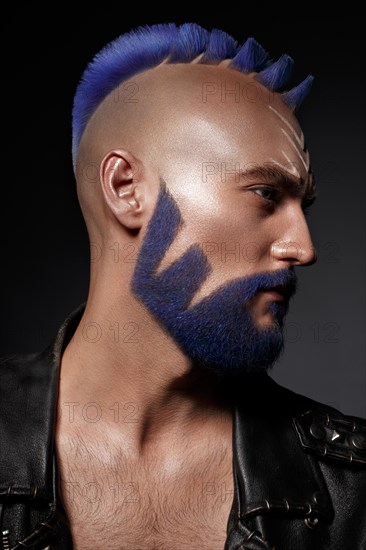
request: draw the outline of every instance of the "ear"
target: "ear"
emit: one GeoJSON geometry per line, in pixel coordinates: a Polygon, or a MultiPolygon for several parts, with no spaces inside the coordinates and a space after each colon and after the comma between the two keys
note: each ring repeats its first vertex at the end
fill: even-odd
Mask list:
{"type": "Polygon", "coordinates": [[[130,229],[140,228],[142,224],[142,214],[145,212],[143,207],[144,203],[143,186],[141,181],[142,169],[141,162],[136,159],[131,153],[125,150],[119,149],[108,152],[102,160],[100,168],[100,181],[105,200],[110,209],[121,224],[130,229]]]}

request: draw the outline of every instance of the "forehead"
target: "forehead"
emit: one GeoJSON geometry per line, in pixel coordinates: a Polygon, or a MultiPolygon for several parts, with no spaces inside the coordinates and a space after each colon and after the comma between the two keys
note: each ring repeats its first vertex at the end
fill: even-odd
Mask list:
{"type": "Polygon", "coordinates": [[[158,165],[172,163],[178,168],[197,170],[205,162],[216,162],[240,165],[240,171],[253,166],[274,165],[294,176],[306,180],[309,172],[309,155],[304,145],[304,136],[297,120],[292,112],[281,100],[280,94],[271,92],[255,79],[255,73],[246,74],[226,67],[225,61],[216,66],[197,63],[183,64],[171,64],[165,63],[136,75],[132,81],[123,82],[119,88],[113,91],[99,107],[89,123],[81,143],[90,147],[98,144],[101,156],[114,147],[129,146],[144,158],[152,159],[158,165]]]}
{"type": "Polygon", "coordinates": [[[156,112],[160,115],[160,126],[163,133],[169,136],[176,145],[179,140],[189,149],[194,149],[207,155],[211,147],[212,154],[226,153],[232,161],[257,164],[272,163],[279,166],[294,176],[305,178],[309,171],[309,154],[305,148],[304,135],[296,118],[292,112],[281,100],[280,94],[270,91],[255,79],[255,73],[245,74],[225,66],[225,61],[217,66],[209,66],[197,63],[173,65],[163,63],[156,68],[143,74],[138,84],[142,98],[157,106],[156,112]]]}

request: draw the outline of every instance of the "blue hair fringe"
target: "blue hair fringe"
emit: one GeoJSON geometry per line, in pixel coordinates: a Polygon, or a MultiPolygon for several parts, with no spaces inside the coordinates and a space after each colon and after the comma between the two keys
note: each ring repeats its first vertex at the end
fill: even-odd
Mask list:
{"type": "MultiPolygon", "coordinates": [[[[153,68],[165,60],[169,63],[189,63],[202,53],[201,63],[218,63],[226,59],[231,59],[230,68],[246,73],[254,71],[258,73],[255,78],[272,91],[279,91],[290,78],[293,62],[291,56],[283,55],[275,64],[270,61],[267,53],[255,39],[251,37],[239,48],[233,37],[218,29],[214,29],[210,32],[195,23],[186,23],[179,26],[173,23],[165,23],[139,27],[135,30],[123,34],[108,44],[94,57],[85,70],[75,93],[72,116],[72,143],[73,161],[75,166],[78,147],[85,128],[93,113],[106,96],[122,83],[140,72],[153,68]]],[[[313,78],[310,74],[301,84],[291,90],[281,94],[281,98],[292,110],[296,110],[303,101],[311,88],[313,78]]]]}
{"type": "Polygon", "coordinates": [[[294,110],[298,109],[310,91],[314,80],[314,78],[312,75],[308,75],[301,83],[289,91],[282,93],[281,96],[282,101],[291,109],[294,110]]]}
{"type": "Polygon", "coordinates": [[[264,49],[253,37],[249,37],[240,49],[236,56],[233,59],[229,66],[233,68],[247,73],[255,71],[259,71],[265,68],[266,63],[268,59],[268,54],[264,49]]]}
{"type": "Polygon", "coordinates": [[[236,55],[238,45],[236,41],[230,35],[223,31],[218,29],[213,29],[210,34],[208,44],[204,54],[201,58],[200,63],[208,63],[219,62],[225,59],[230,59],[236,55]]]}
{"type": "Polygon", "coordinates": [[[277,91],[281,89],[287,82],[290,79],[293,66],[294,63],[292,58],[285,54],[279,58],[277,62],[273,63],[268,67],[258,73],[255,77],[258,80],[271,91],[277,91]]]}
{"type": "Polygon", "coordinates": [[[185,23],[179,27],[179,31],[177,33],[177,38],[175,42],[172,46],[168,61],[170,63],[189,63],[192,61],[205,50],[209,42],[210,33],[205,29],[194,23],[185,23]]]}

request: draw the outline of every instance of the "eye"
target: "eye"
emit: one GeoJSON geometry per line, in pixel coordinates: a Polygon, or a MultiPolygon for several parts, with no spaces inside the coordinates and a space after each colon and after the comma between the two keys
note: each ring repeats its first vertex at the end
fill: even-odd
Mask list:
{"type": "Polygon", "coordinates": [[[251,190],[262,198],[273,203],[278,201],[278,196],[279,194],[277,190],[272,186],[259,186],[261,187],[256,187],[251,189],[251,190]]]}
{"type": "Polygon", "coordinates": [[[304,214],[305,218],[309,216],[311,212],[309,211],[311,207],[315,201],[316,200],[316,196],[315,195],[311,197],[304,200],[302,204],[302,210],[304,214]]]}

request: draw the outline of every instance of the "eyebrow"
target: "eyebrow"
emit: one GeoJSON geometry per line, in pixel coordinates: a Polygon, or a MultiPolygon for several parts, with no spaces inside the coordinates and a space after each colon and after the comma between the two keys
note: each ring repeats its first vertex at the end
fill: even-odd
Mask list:
{"type": "Polygon", "coordinates": [[[256,181],[259,183],[276,183],[278,188],[295,196],[303,197],[303,201],[308,207],[314,202],[317,197],[315,180],[311,170],[308,174],[306,181],[303,179],[290,174],[286,171],[275,165],[263,165],[239,170],[239,175],[240,181],[242,180],[250,182],[256,181]]]}

